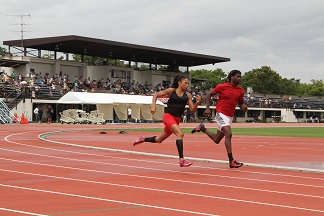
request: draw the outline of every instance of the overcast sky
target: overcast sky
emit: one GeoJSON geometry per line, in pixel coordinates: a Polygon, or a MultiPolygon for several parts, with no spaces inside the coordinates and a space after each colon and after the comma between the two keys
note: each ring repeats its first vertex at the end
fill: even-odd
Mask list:
{"type": "Polygon", "coordinates": [[[21,39],[20,26],[10,24],[20,24],[20,17],[7,15],[32,15],[24,18],[25,30],[24,39],[69,35],[76,35],[176,50],[230,58],[231,62],[202,66],[207,70],[220,68],[227,72],[233,69],[240,69],[243,73],[262,66],[269,66],[284,78],[294,78],[299,79],[304,83],[310,83],[311,79],[324,80],[324,0],[114,0],[18,0],[0,0],[0,30],[0,46],[9,49],[1,43],[6,40],[21,39]]]}

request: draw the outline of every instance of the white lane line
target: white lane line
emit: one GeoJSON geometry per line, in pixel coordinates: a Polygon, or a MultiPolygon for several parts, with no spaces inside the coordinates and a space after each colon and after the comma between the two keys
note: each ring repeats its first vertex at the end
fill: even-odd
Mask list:
{"type": "MultiPolygon", "coordinates": [[[[123,153],[139,155],[151,156],[167,158],[173,158],[178,159],[178,156],[173,156],[161,154],[157,154],[142,152],[133,151],[117,149],[105,148],[92,146],[88,146],[82,145],[63,142],[49,140],[45,137],[49,134],[55,134],[59,132],[55,131],[54,132],[50,132],[41,134],[38,136],[40,140],[57,144],[72,146],[77,147],[93,149],[98,150],[103,150],[107,151],[123,153]]],[[[315,169],[296,167],[281,166],[273,165],[260,164],[250,163],[244,163],[246,167],[247,166],[265,168],[284,170],[295,171],[300,171],[318,173],[324,173],[324,170],[319,169],[315,169]]],[[[185,157],[190,160],[204,162],[208,162],[224,164],[228,164],[228,161],[220,160],[208,159],[189,157],[185,157]]]]}
{"type": "MultiPolygon", "coordinates": [[[[274,193],[288,195],[292,195],[296,196],[307,197],[323,199],[324,197],[322,196],[311,195],[307,194],[303,194],[288,192],[277,191],[261,189],[244,187],[227,185],[212,183],[201,182],[184,180],[185,179],[175,179],[156,177],[139,175],[129,174],[119,173],[115,172],[103,171],[93,170],[81,168],[69,167],[65,166],[53,165],[41,163],[22,161],[17,160],[0,158],[1,159],[13,162],[23,163],[44,166],[59,168],[76,170],[81,171],[99,173],[109,174],[114,175],[118,175],[132,177],[149,179],[176,182],[186,183],[190,184],[194,184],[212,186],[230,188],[253,191],[262,192],[274,193]]],[[[12,171],[8,170],[0,169],[1,170],[10,172],[12,171]]],[[[13,171],[11,172],[15,172],[17,171],[13,171]]]]}
{"type": "Polygon", "coordinates": [[[45,190],[33,188],[24,187],[12,185],[0,184],[0,186],[5,187],[19,189],[32,191],[48,193],[53,194],[68,196],[82,198],[94,200],[104,201],[108,202],[119,203],[125,204],[138,206],[152,208],[165,210],[179,212],[193,214],[200,215],[213,216],[217,216],[219,215],[204,213],[200,212],[190,211],[179,209],[170,208],[166,207],[150,205],[139,203],[127,202],[125,201],[115,200],[103,198],[88,196],[87,196],[76,194],[67,193],[55,191],[45,190]]]}
{"type": "MultiPolygon", "coordinates": [[[[54,151],[55,151],[80,154],[85,155],[89,155],[97,157],[99,157],[120,158],[130,160],[147,162],[151,163],[151,162],[155,163],[168,164],[173,165],[175,164],[159,162],[147,160],[133,159],[118,157],[103,155],[84,153],[73,151],[64,150],[51,148],[39,146],[35,146],[26,144],[18,143],[19,142],[10,141],[8,138],[12,136],[22,134],[28,132],[23,132],[15,134],[9,135],[4,139],[8,142],[17,145],[27,146],[29,147],[43,149],[54,151]]],[[[305,179],[318,180],[324,181],[324,178],[320,178],[301,176],[294,175],[280,174],[275,173],[259,172],[252,171],[238,170],[231,170],[234,172],[260,174],[264,175],[281,176],[296,178],[301,178],[305,179]]],[[[205,168],[206,169],[223,170],[227,170],[229,169],[217,168],[213,167],[197,166],[195,164],[195,167],[205,168]]],[[[210,162],[211,159],[202,159],[205,160],[201,162],[210,162]]],[[[224,161],[222,162],[226,163],[228,162],[224,161]]],[[[113,150],[117,150],[119,149],[115,149],[113,150]]],[[[143,153],[145,152],[141,152],[141,154],[143,153]]]]}
{"type": "MultiPolygon", "coordinates": [[[[16,188],[35,191],[52,193],[57,194],[63,195],[74,196],[84,198],[88,198],[92,199],[101,200],[126,204],[144,206],[149,207],[158,208],[175,211],[177,211],[195,214],[206,215],[211,215],[211,214],[199,212],[190,211],[184,210],[165,207],[142,204],[123,201],[107,199],[103,198],[98,198],[81,195],[72,194],[68,193],[52,191],[45,190],[39,189],[22,187],[18,186],[2,184],[0,182],[0,186],[7,187],[16,188]]],[[[212,196],[196,194],[192,194],[188,193],[171,191],[163,190],[159,190],[150,188],[150,190],[162,192],[165,192],[179,194],[189,196],[196,196],[200,197],[218,199],[222,200],[239,202],[253,204],[269,206],[274,207],[278,207],[305,211],[316,212],[324,213],[324,211],[322,210],[305,208],[301,207],[283,205],[270,203],[259,202],[255,201],[243,200],[231,198],[212,196]]],[[[126,187],[130,187],[140,189],[146,189],[147,191],[147,188],[128,186],[126,187]]],[[[121,186],[125,187],[125,185],[112,184],[115,186],[121,186]]],[[[96,181],[86,181],[89,182],[93,183],[96,181]]],[[[111,183],[106,183],[109,184],[111,183]]]]}
{"type": "Polygon", "coordinates": [[[252,178],[239,177],[222,175],[211,174],[201,173],[186,171],[169,170],[156,168],[152,168],[136,166],[124,165],[113,163],[101,162],[86,160],[68,158],[55,156],[40,154],[32,153],[28,153],[14,150],[10,150],[2,148],[0,148],[0,150],[19,153],[29,155],[59,159],[73,161],[98,164],[105,165],[109,165],[123,167],[129,168],[140,169],[150,170],[166,172],[181,173],[185,173],[191,175],[207,176],[214,177],[225,178],[252,181],[281,184],[292,185],[308,187],[323,188],[324,188],[324,186],[312,185],[297,183],[286,182],[269,180],[256,179],[252,178]]]}
{"type": "Polygon", "coordinates": [[[44,214],[40,214],[28,212],[11,209],[3,208],[0,207],[0,210],[11,212],[24,214],[28,215],[41,216],[46,216],[44,214]]]}

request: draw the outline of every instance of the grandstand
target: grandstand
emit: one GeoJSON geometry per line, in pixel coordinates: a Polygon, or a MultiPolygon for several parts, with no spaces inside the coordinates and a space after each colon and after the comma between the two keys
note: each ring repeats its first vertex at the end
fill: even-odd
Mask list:
{"type": "MultiPolygon", "coordinates": [[[[151,95],[155,92],[169,86],[175,76],[182,73],[188,73],[189,67],[194,66],[219,63],[229,61],[229,58],[205,55],[124,43],[77,36],[63,36],[59,37],[24,39],[24,57],[9,56],[0,59],[2,76],[11,74],[15,70],[15,76],[10,83],[4,82],[0,83],[1,92],[0,99],[5,102],[12,111],[19,114],[24,113],[30,119],[34,119],[32,110],[38,105],[53,104],[56,116],[52,119],[59,122],[59,113],[71,108],[84,109],[88,112],[97,109],[96,105],[90,104],[79,105],[73,104],[67,105],[56,104],[57,100],[70,91],[96,92],[122,94],[134,94],[151,95]],[[80,54],[83,59],[85,55],[104,58],[109,59],[128,61],[128,66],[111,65],[104,63],[100,65],[88,65],[83,62],[68,61],[69,54],[80,54]],[[54,52],[54,59],[46,59],[40,57],[43,50],[54,52]],[[144,71],[136,67],[140,63],[148,64],[148,68],[144,71]],[[67,59],[59,61],[57,57],[59,53],[65,53],[67,59]],[[21,85],[22,80],[28,84],[21,85]],[[34,57],[35,48],[38,54],[34,57]]],[[[283,100],[282,95],[254,95],[249,97],[246,95],[246,102],[250,108],[246,114],[237,109],[235,122],[304,122],[311,117],[323,120],[324,104],[323,97],[304,97],[292,96],[291,100],[283,100]]],[[[10,52],[21,44],[20,40],[5,41],[3,45],[8,45],[10,52]]],[[[204,104],[200,105],[195,117],[197,121],[207,120],[203,117],[204,104]]],[[[214,106],[210,107],[215,110],[214,106]]]]}

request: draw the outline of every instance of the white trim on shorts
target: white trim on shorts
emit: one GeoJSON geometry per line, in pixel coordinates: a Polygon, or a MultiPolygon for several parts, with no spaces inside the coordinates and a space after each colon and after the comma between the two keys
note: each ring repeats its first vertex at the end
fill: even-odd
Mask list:
{"type": "Polygon", "coordinates": [[[226,126],[230,126],[232,122],[234,117],[230,117],[223,114],[219,112],[216,112],[215,119],[215,121],[218,125],[218,130],[220,130],[221,132],[222,127],[226,126]]]}

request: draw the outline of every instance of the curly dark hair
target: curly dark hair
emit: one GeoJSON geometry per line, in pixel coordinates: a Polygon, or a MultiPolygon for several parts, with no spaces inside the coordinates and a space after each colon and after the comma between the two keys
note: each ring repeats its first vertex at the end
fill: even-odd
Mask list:
{"type": "Polygon", "coordinates": [[[226,82],[231,82],[231,78],[232,76],[236,76],[237,74],[241,74],[241,71],[237,70],[234,70],[230,71],[226,79],[226,82]]]}

